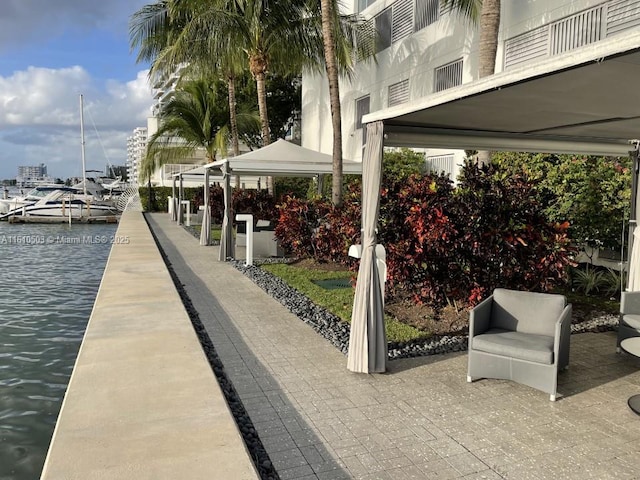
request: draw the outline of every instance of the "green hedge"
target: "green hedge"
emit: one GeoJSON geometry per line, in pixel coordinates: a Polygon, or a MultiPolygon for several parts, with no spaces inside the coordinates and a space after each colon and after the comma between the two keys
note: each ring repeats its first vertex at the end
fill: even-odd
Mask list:
{"type": "MultiPolygon", "coordinates": [[[[152,187],[153,195],[155,199],[154,205],[150,207],[148,197],[149,189],[145,185],[138,188],[142,205],[145,211],[164,212],[168,212],[168,197],[172,196],[172,187],[152,187]]],[[[201,199],[203,194],[201,187],[195,187],[191,188],[184,188],[183,191],[185,200],[189,200],[193,202],[196,199],[201,199]]]]}

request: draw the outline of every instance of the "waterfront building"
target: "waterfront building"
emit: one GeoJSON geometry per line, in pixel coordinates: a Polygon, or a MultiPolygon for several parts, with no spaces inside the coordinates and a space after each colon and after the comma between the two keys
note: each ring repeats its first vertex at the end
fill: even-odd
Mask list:
{"type": "MultiPolygon", "coordinates": [[[[351,79],[340,79],[343,134],[343,158],[359,160],[362,156],[363,132],[362,117],[368,113],[406,103],[478,79],[478,52],[479,28],[455,12],[443,7],[438,0],[353,0],[345,5],[346,13],[359,13],[374,23],[379,33],[376,61],[358,61],[351,79]]],[[[495,72],[501,71],[572,50],[587,48],[593,43],[640,27],[640,0],[539,0],[532,2],[503,2],[495,72]]],[[[327,153],[332,152],[332,126],[330,114],[328,83],[325,75],[305,73],[303,77],[302,102],[302,146],[327,153]]],[[[446,150],[425,150],[428,169],[450,173],[453,179],[465,156],[464,151],[446,150]]]]}
{"type": "Polygon", "coordinates": [[[51,184],[55,182],[55,180],[47,174],[47,167],[43,162],[35,166],[18,166],[18,174],[16,177],[16,184],[19,188],[30,187],[34,187],[38,185],[51,184]]]}
{"type": "Polygon", "coordinates": [[[147,140],[147,127],[138,127],[133,130],[132,135],[127,138],[127,160],[126,164],[127,168],[127,174],[130,182],[136,184],[139,180],[139,171],[142,160],[146,152],[147,140]]]}

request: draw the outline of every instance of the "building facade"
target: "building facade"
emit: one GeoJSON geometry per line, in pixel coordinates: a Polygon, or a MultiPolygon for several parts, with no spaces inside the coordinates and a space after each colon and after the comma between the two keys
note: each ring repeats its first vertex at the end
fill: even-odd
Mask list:
{"type": "Polygon", "coordinates": [[[127,160],[126,165],[128,178],[130,183],[138,184],[139,180],[140,166],[146,152],[147,140],[148,136],[146,127],[138,127],[133,130],[132,135],[127,138],[127,160]]]}
{"type": "MultiPolygon", "coordinates": [[[[478,27],[457,13],[443,7],[438,0],[352,0],[348,13],[359,13],[374,24],[378,32],[376,61],[357,62],[352,79],[340,81],[342,112],[344,158],[358,160],[362,158],[363,131],[362,118],[367,113],[402,104],[478,79],[478,27]]],[[[587,48],[595,42],[640,27],[640,0],[535,0],[527,2],[503,1],[496,64],[497,72],[579,48],[587,48]]],[[[302,101],[302,146],[331,154],[332,138],[328,85],[325,76],[306,74],[303,78],[302,101]]],[[[454,177],[465,156],[464,152],[453,150],[426,150],[427,168],[436,171],[444,171],[454,177]]]]}
{"type": "Polygon", "coordinates": [[[33,187],[38,185],[54,183],[54,179],[47,174],[47,166],[43,163],[35,166],[18,166],[18,174],[16,177],[16,185],[21,188],[24,187],[33,187]]]}

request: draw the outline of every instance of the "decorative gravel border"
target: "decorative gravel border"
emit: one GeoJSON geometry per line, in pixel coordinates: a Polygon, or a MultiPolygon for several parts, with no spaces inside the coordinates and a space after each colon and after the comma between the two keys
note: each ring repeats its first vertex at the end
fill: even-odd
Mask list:
{"type": "MultiPolygon", "coordinates": [[[[260,268],[259,265],[273,263],[290,263],[294,259],[284,258],[267,258],[254,260],[256,264],[252,266],[246,266],[243,261],[229,259],[231,264],[248,277],[302,320],[309,325],[345,355],[348,351],[350,325],[322,307],[316,305],[303,294],[291,287],[279,278],[260,268]]],[[[445,335],[443,336],[433,336],[427,339],[408,342],[389,342],[389,360],[447,353],[467,350],[467,336],[445,335]]],[[[617,331],[619,319],[617,315],[609,314],[576,324],[572,324],[571,329],[572,334],[617,331]]],[[[200,238],[195,227],[183,227],[196,238],[200,238]]],[[[212,245],[219,245],[219,241],[212,241],[212,245]]]]}
{"type": "MultiPolygon", "coordinates": [[[[294,314],[305,323],[309,324],[312,328],[344,354],[348,352],[350,325],[344,322],[338,317],[324,308],[313,303],[308,297],[292,287],[278,277],[262,269],[258,265],[246,266],[243,261],[231,260],[231,264],[294,314]]],[[[441,336],[433,336],[427,339],[408,342],[389,342],[389,348],[388,355],[390,360],[463,351],[467,351],[468,339],[466,335],[445,335],[441,336]]],[[[618,315],[606,315],[591,320],[571,325],[572,334],[590,332],[601,332],[617,330],[618,322],[618,315]]],[[[287,259],[267,259],[259,263],[284,263],[287,259]]]]}

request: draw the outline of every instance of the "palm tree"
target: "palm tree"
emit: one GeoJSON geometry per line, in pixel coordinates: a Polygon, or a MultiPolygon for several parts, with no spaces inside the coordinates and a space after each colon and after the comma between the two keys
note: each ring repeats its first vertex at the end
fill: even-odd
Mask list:
{"type": "MultiPolygon", "coordinates": [[[[216,88],[217,83],[206,79],[199,79],[182,84],[160,114],[159,130],[148,139],[147,153],[143,161],[142,174],[145,178],[156,169],[166,163],[183,160],[194,155],[199,151],[203,151],[208,162],[214,161],[218,152],[225,154],[229,131],[229,113],[224,102],[219,101],[220,95],[216,88]]],[[[242,107],[237,116],[239,132],[254,132],[258,127],[258,116],[242,107]]]]}
{"type": "MultiPolygon", "coordinates": [[[[501,4],[500,0],[443,0],[445,5],[450,5],[455,9],[463,13],[466,17],[475,22],[476,22],[479,16],[480,26],[479,59],[479,79],[495,73],[496,54],[498,44],[501,8],[501,4]]],[[[476,156],[478,165],[482,166],[488,164],[490,160],[490,152],[486,151],[478,151],[476,156]]]]}
{"type": "MultiPolygon", "coordinates": [[[[265,80],[268,72],[274,70],[282,73],[299,72],[303,65],[317,64],[322,41],[314,34],[313,21],[303,3],[295,0],[277,2],[266,0],[165,0],[169,18],[175,18],[175,25],[186,19],[179,32],[171,38],[171,44],[159,51],[152,69],[169,72],[181,63],[201,61],[206,58],[218,58],[231,52],[243,52],[250,71],[256,82],[258,105],[261,123],[261,133],[263,145],[270,144],[269,119],[267,109],[265,80]]],[[[273,179],[268,179],[268,190],[273,193],[273,179]]]]}
{"type": "MultiPolygon", "coordinates": [[[[170,73],[156,64],[157,57],[165,50],[172,48],[176,38],[194,14],[186,5],[168,0],[160,0],[154,4],[146,5],[132,15],[130,26],[131,47],[139,49],[137,61],[151,61],[153,66],[150,76],[170,73]]],[[[216,60],[212,61],[208,54],[201,57],[195,56],[191,59],[185,72],[189,76],[197,78],[207,76],[216,71],[221,71],[227,84],[228,94],[230,139],[233,152],[236,156],[240,154],[237,113],[237,104],[235,90],[235,80],[238,74],[242,73],[242,59],[237,49],[228,49],[224,55],[218,55],[216,60]]],[[[240,183],[236,177],[236,184],[240,183]]]]}
{"type": "Polygon", "coordinates": [[[354,52],[359,59],[371,58],[375,52],[373,48],[375,32],[358,15],[340,15],[338,0],[319,0],[313,0],[308,4],[311,12],[320,11],[324,60],[329,85],[330,107],[332,122],[333,139],[332,200],[333,205],[338,206],[342,204],[342,185],[343,181],[342,164],[342,131],[339,75],[349,75],[353,70],[354,52]]]}
{"type": "Polygon", "coordinates": [[[482,7],[480,17],[480,34],[479,57],[479,78],[491,75],[495,73],[496,54],[497,50],[499,34],[501,7],[501,0],[482,0],[482,7]]]}
{"type": "MultiPolygon", "coordinates": [[[[501,4],[500,0],[482,0],[482,6],[480,18],[480,33],[479,56],[479,78],[485,77],[495,73],[495,68],[496,56],[499,34],[501,4]]],[[[477,162],[479,166],[487,165],[490,161],[490,152],[482,150],[477,153],[477,162]]]]}

